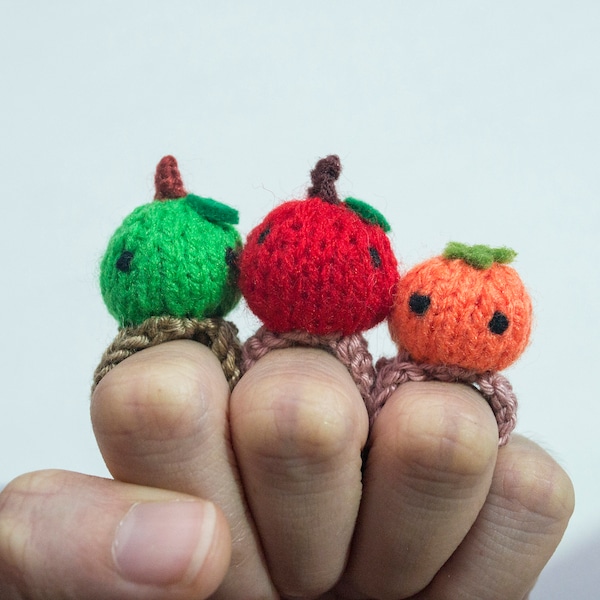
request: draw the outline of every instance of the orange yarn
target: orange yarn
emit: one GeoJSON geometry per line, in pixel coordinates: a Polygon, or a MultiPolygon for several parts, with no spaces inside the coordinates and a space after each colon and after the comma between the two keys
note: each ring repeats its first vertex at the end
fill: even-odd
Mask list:
{"type": "Polygon", "coordinates": [[[450,259],[439,256],[431,259],[411,269],[399,282],[394,306],[389,321],[390,334],[400,348],[407,350],[413,360],[423,363],[453,365],[479,372],[502,370],[514,362],[524,350],[529,340],[532,321],[532,308],[531,301],[519,276],[511,266],[496,263],[484,269],[471,266],[461,259],[450,259]]]}

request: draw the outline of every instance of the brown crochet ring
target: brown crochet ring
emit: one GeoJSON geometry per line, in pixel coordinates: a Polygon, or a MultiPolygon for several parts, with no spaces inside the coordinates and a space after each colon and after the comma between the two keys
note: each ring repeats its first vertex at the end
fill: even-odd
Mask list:
{"type": "Polygon", "coordinates": [[[372,356],[368,350],[368,343],[362,334],[358,333],[348,335],[336,334],[318,335],[298,330],[281,333],[276,333],[262,326],[256,333],[246,341],[242,349],[242,372],[248,371],[255,362],[272,350],[294,347],[309,347],[323,349],[336,357],[348,370],[358,388],[363,400],[368,403],[375,378],[375,373],[372,356]]]}
{"type": "Polygon", "coordinates": [[[481,373],[454,366],[421,364],[414,362],[406,352],[401,352],[393,359],[382,358],[376,363],[377,376],[370,402],[367,406],[372,424],[385,403],[398,386],[409,381],[428,381],[435,380],[445,382],[465,383],[474,387],[490,405],[498,424],[499,440],[498,445],[503,447],[508,441],[516,423],[517,399],[509,381],[498,372],[489,371],[481,373]]]}
{"type": "Polygon", "coordinates": [[[241,345],[239,341],[237,327],[232,323],[221,318],[208,318],[200,320],[191,318],[179,318],[168,316],[150,317],[138,326],[123,327],[104,353],[100,363],[94,373],[92,392],[107,373],[121,362],[136,352],[165,342],[183,339],[194,340],[210,348],[220,361],[222,369],[231,389],[235,386],[241,375],[240,367],[241,359],[241,345]]]}

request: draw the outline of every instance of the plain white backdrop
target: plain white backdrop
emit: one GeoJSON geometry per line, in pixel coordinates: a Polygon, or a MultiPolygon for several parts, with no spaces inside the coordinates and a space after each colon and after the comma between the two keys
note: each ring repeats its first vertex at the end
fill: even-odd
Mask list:
{"type": "MultiPolygon", "coordinates": [[[[328,153],[339,153],[344,167],[339,192],[368,201],[384,213],[393,227],[393,243],[404,269],[441,251],[448,240],[511,246],[520,253],[515,264],[535,299],[536,323],[529,351],[507,372],[521,400],[518,430],[539,442],[557,458],[574,479],[578,506],[567,534],[540,585],[600,535],[599,392],[593,378],[598,369],[600,287],[598,273],[600,193],[600,3],[590,1],[442,1],[164,2],[151,1],[23,2],[0,0],[0,190],[1,314],[5,314],[0,336],[0,483],[28,470],[55,467],[107,476],[91,430],[88,411],[91,374],[117,327],[101,302],[97,284],[98,264],[111,233],[133,208],[152,199],[154,166],[165,153],[177,156],[188,190],[238,207],[244,236],[276,203],[304,194],[314,162],[328,153]]],[[[245,338],[258,326],[243,304],[231,315],[245,338]]],[[[370,335],[374,355],[394,352],[384,326],[370,335]]],[[[544,597],[577,597],[562,589],[547,585],[544,597]]],[[[571,568],[569,578],[582,581],[590,574],[571,568]]]]}

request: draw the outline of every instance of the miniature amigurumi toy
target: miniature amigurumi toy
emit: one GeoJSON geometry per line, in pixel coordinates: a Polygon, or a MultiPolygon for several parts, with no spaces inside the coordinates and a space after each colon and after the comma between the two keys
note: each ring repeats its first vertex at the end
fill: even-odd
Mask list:
{"type": "Polygon", "coordinates": [[[165,156],[158,164],[155,177],[156,192],[154,201],[138,207],[123,222],[111,238],[100,266],[100,284],[102,296],[109,311],[119,323],[120,331],[105,353],[94,375],[94,388],[110,369],[135,352],[173,339],[192,339],[209,346],[219,359],[231,388],[240,377],[241,348],[235,326],[222,318],[234,307],[240,298],[237,282],[236,258],[241,248],[241,237],[233,225],[239,223],[237,210],[209,198],[201,197],[185,192],[175,157],[165,156]]]}
{"type": "Polygon", "coordinates": [[[499,431],[499,445],[506,444],[516,423],[517,400],[508,380],[497,372],[511,365],[521,355],[528,343],[532,322],[532,306],[530,298],[517,272],[508,265],[517,254],[509,248],[492,248],[480,245],[468,246],[453,242],[448,244],[442,256],[430,259],[412,268],[401,278],[389,322],[390,332],[399,349],[399,354],[393,359],[380,359],[377,364],[377,379],[374,387],[370,414],[375,418],[393,391],[405,381],[437,380],[468,383],[475,386],[489,403],[495,415],[499,431]]]}
{"type": "Polygon", "coordinates": [[[390,228],[384,217],[375,209],[364,202],[350,197],[341,202],[336,193],[335,182],[342,171],[339,157],[332,155],[318,161],[311,174],[312,184],[305,199],[284,202],[269,213],[260,225],[251,231],[239,259],[240,276],[239,285],[248,306],[264,323],[255,335],[247,340],[243,349],[243,372],[271,349],[300,345],[323,348],[336,355],[349,370],[364,399],[369,396],[374,380],[374,367],[362,332],[373,327],[386,318],[391,308],[398,277],[397,262],[386,234],[390,228]]]}

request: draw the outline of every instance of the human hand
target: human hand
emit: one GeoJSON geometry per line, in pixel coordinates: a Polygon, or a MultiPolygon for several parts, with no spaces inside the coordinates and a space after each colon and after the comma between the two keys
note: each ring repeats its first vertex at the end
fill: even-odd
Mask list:
{"type": "Polygon", "coordinates": [[[320,350],[295,348],[270,352],[243,377],[231,395],[217,361],[208,349],[194,342],[177,341],[145,350],[124,361],[104,377],[92,397],[92,418],[98,442],[111,473],[120,481],[168,489],[213,500],[226,514],[233,537],[232,563],[223,583],[213,597],[237,599],[292,597],[353,598],[444,598],[523,599],[562,537],[573,507],[572,484],[562,469],[537,445],[516,435],[507,447],[497,450],[497,427],[491,410],[475,391],[465,386],[432,382],[403,385],[389,400],[373,427],[370,452],[362,478],[361,451],[367,439],[367,416],[362,400],[347,371],[333,357],[320,350]]]}
{"type": "Polygon", "coordinates": [[[57,600],[61,599],[112,600],[179,598],[206,599],[219,585],[229,565],[231,542],[225,516],[212,503],[179,493],[155,489],[68,472],[48,470],[19,476],[0,493],[0,599],[5,600],[57,600]]]}

